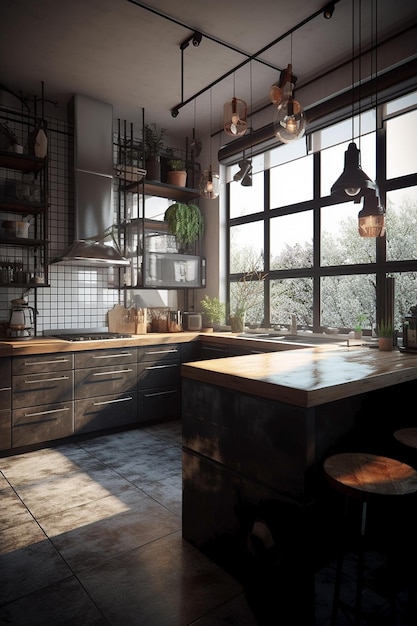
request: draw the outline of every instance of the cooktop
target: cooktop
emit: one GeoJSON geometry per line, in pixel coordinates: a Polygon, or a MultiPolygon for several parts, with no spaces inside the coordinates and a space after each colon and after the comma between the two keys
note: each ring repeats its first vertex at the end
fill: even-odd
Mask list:
{"type": "Polygon", "coordinates": [[[94,341],[114,339],[123,338],[131,338],[132,334],[127,333],[105,332],[77,332],[60,333],[56,333],[48,336],[67,341],[94,341]]]}

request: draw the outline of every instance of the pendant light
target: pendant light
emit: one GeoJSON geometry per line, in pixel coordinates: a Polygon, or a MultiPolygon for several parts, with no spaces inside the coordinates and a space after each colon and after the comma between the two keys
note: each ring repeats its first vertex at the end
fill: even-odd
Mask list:
{"type": "Polygon", "coordinates": [[[235,97],[235,75],[234,77],[234,88],[233,90],[234,94],[232,99],[227,101],[224,105],[224,111],[223,115],[224,125],[224,130],[226,134],[235,138],[243,136],[245,134],[247,127],[247,106],[245,101],[235,97]]]}
{"type": "Polygon", "coordinates": [[[213,171],[211,163],[212,153],[212,147],[211,145],[212,141],[211,137],[212,131],[212,93],[210,88],[210,139],[209,148],[210,164],[208,169],[203,170],[200,180],[199,190],[200,188],[200,196],[209,199],[216,199],[219,195],[220,190],[219,175],[217,172],[213,171]]]}
{"type": "Polygon", "coordinates": [[[291,50],[290,54],[291,62],[285,71],[281,73],[281,78],[279,84],[271,86],[269,95],[271,99],[276,107],[275,115],[273,123],[275,136],[283,143],[288,143],[300,139],[305,134],[306,120],[304,110],[299,102],[294,99],[294,87],[295,81],[292,72],[292,32],[291,35],[291,50]]]}
{"type": "MultiPolygon", "coordinates": [[[[344,162],[344,169],[342,173],[331,187],[331,196],[336,200],[352,200],[356,203],[359,203],[362,197],[373,194],[375,197],[376,186],[375,182],[371,180],[361,168],[360,163],[360,150],[358,149],[354,140],[354,22],[354,0],[352,2],[352,75],[351,79],[352,85],[352,112],[351,116],[352,124],[352,140],[345,153],[344,162]]],[[[359,125],[361,116],[360,103],[360,95],[361,77],[359,74],[359,125]]],[[[361,61],[360,60],[361,53],[359,50],[359,69],[361,61]]],[[[361,132],[359,127],[359,141],[361,132]]]]}
{"type": "MultiPolygon", "coordinates": [[[[377,186],[375,193],[364,196],[364,202],[362,210],[358,213],[358,232],[361,237],[370,238],[384,237],[386,233],[385,214],[384,208],[381,206],[377,186]]],[[[377,28],[377,0],[371,0],[371,24],[373,25],[374,21],[372,16],[375,1],[375,42],[373,48],[375,52],[375,104],[376,120],[378,119],[377,100],[378,89],[377,84],[377,38],[376,34],[377,28]]]]}

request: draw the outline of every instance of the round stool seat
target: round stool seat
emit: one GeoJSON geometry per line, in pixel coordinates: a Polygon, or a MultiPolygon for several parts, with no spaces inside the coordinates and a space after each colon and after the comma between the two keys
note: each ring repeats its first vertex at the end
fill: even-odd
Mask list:
{"type": "Polygon", "coordinates": [[[409,465],[388,457],[364,453],[339,453],[327,458],[324,463],[324,469],[327,476],[333,486],[347,495],[366,500],[373,495],[387,495],[391,496],[412,494],[417,491],[417,471],[409,465]]]}
{"type": "Polygon", "coordinates": [[[405,445],[413,448],[417,449],[417,427],[411,427],[407,428],[403,428],[398,430],[394,432],[394,436],[396,440],[405,445]]]}

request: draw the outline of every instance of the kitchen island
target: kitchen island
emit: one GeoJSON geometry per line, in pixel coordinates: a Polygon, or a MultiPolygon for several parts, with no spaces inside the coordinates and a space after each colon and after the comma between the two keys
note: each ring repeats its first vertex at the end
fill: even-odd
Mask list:
{"type": "Polygon", "coordinates": [[[417,355],[401,353],[397,350],[383,352],[367,347],[351,348],[330,345],[298,350],[225,358],[182,365],[183,480],[183,537],[238,577],[242,571],[247,536],[256,518],[266,520],[286,564],[289,584],[284,593],[289,604],[294,604],[294,614],[305,624],[314,624],[314,572],[318,561],[330,547],[333,530],[332,513],[322,475],[322,462],[331,453],[343,449],[386,452],[383,434],[393,438],[394,426],[410,425],[413,419],[404,412],[389,413],[384,403],[386,395],[397,393],[398,398],[411,391],[417,376],[417,355]]]}

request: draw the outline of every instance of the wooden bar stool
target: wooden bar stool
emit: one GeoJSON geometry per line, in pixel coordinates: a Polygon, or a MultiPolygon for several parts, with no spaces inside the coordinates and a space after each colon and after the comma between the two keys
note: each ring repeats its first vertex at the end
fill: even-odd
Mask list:
{"type": "MultiPolygon", "coordinates": [[[[345,506],[344,521],[347,521],[347,507],[350,500],[355,499],[361,503],[361,521],[357,567],[355,607],[348,607],[340,598],[341,579],[343,571],[344,551],[341,545],[337,562],[331,621],[331,625],[335,626],[339,608],[353,609],[355,625],[359,625],[361,614],[361,601],[365,552],[365,539],[368,503],[388,500],[387,504],[393,507],[399,503],[396,499],[402,496],[410,496],[417,493],[417,472],[413,467],[392,458],[364,453],[339,453],[327,458],[324,463],[324,474],[330,485],[335,491],[346,497],[345,506]]],[[[390,596],[391,609],[394,613],[394,599],[390,596]]],[[[394,542],[396,537],[390,537],[394,542]]],[[[382,518],[382,524],[386,521],[382,518]]]]}
{"type": "Polygon", "coordinates": [[[394,436],[397,441],[406,446],[412,448],[417,449],[417,427],[409,427],[407,428],[402,428],[394,432],[394,436]]]}

